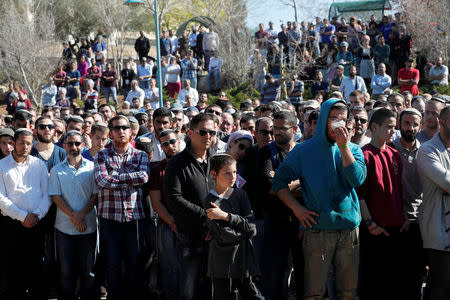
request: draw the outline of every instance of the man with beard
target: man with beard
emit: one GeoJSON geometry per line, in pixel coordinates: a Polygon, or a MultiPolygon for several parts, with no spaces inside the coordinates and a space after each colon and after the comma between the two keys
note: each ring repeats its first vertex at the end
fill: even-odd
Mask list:
{"type": "Polygon", "coordinates": [[[49,173],[53,166],[61,162],[66,158],[66,151],[62,148],[53,144],[53,136],[55,132],[55,126],[53,122],[50,118],[46,116],[41,116],[36,122],[35,126],[34,133],[37,139],[37,143],[33,147],[31,151],[30,155],[34,156],[42,160],[46,166],[49,173]]]}
{"type": "Polygon", "coordinates": [[[366,110],[362,107],[353,107],[350,111],[354,118],[355,122],[355,129],[354,134],[351,139],[351,142],[356,144],[361,148],[367,144],[370,143],[370,139],[366,134],[368,126],[368,115],[366,110]]]}
{"type": "Polygon", "coordinates": [[[151,177],[148,184],[152,206],[159,217],[157,239],[156,243],[159,256],[158,256],[161,269],[161,283],[163,295],[166,299],[178,299],[178,271],[177,246],[176,237],[177,229],[174,218],[168,206],[166,195],[164,191],[164,184],[163,179],[167,164],[171,158],[180,152],[180,140],[175,132],[170,129],[162,131],[159,136],[161,146],[165,154],[165,158],[151,168],[151,177]]]}
{"type": "Polygon", "coordinates": [[[43,286],[44,281],[41,275],[44,253],[44,233],[42,227],[42,219],[47,213],[50,203],[48,195],[48,179],[46,165],[39,159],[29,155],[33,144],[33,133],[28,129],[23,128],[17,130],[14,135],[13,142],[14,149],[12,153],[0,161],[0,209],[4,217],[2,221],[2,261],[0,269],[2,273],[2,288],[0,292],[0,299],[46,299],[43,286]]]}
{"type": "Polygon", "coordinates": [[[108,299],[114,300],[123,299],[125,294],[127,299],[134,300],[138,298],[138,291],[141,287],[140,276],[142,269],[139,263],[144,237],[144,224],[143,219],[145,219],[143,185],[148,181],[149,167],[149,159],[145,152],[137,150],[130,145],[131,130],[128,118],[122,115],[118,115],[110,120],[108,124],[112,141],[112,146],[99,152],[94,161],[94,173],[95,181],[99,189],[97,206],[100,226],[100,239],[101,251],[104,255],[105,263],[108,299]],[[127,271],[123,277],[122,265],[127,271]]]}
{"type": "MultiPolygon", "coordinates": [[[[293,113],[286,111],[281,111],[274,114],[273,129],[275,140],[261,149],[258,154],[257,161],[257,169],[259,189],[259,197],[263,202],[264,224],[264,234],[262,256],[264,261],[262,266],[263,291],[266,299],[273,300],[286,299],[284,288],[286,285],[285,278],[285,272],[288,266],[288,255],[290,250],[292,251],[297,295],[302,295],[303,291],[303,253],[301,247],[301,241],[298,237],[299,231],[299,223],[280,199],[271,191],[272,187],[272,180],[275,171],[288,154],[296,144],[294,140],[295,133],[298,129],[297,124],[297,119],[293,113]]],[[[298,180],[291,183],[289,188],[292,191],[298,190],[299,186],[298,180]]]]}
{"type": "Polygon", "coordinates": [[[417,138],[422,145],[427,141],[430,140],[439,129],[439,117],[440,113],[445,106],[446,105],[444,100],[439,98],[434,97],[430,100],[426,102],[425,109],[423,129],[418,133],[417,138]]]}
{"type": "Polygon", "coordinates": [[[79,294],[82,299],[91,299],[94,295],[93,291],[94,279],[92,275],[96,256],[97,234],[97,220],[94,206],[97,201],[97,189],[94,179],[94,163],[83,158],[81,152],[84,146],[84,139],[81,133],[77,131],[69,131],[64,138],[64,147],[67,152],[67,159],[55,166],[51,171],[50,177],[49,194],[58,208],[55,223],[57,252],[60,269],[61,299],[72,299],[77,295],[76,290],[77,279],[80,278],[80,287],[79,294]]]}
{"type": "MultiPolygon", "coordinates": [[[[151,162],[157,162],[161,161],[165,159],[165,152],[164,152],[159,139],[159,136],[162,131],[169,129],[173,129],[174,115],[169,108],[162,107],[155,110],[153,114],[153,125],[154,131],[143,135],[140,137],[149,137],[153,142],[154,147],[153,156],[151,162]]],[[[180,139],[180,150],[182,151],[186,147],[186,143],[180,139]]]]}
{"type": "Polygon", "coordinates": [[[209,173],[210,166],[209,161],[212,154],[210,147],[214,137],[217,133],[216,115],[201,113],[192,118],[188,132],[190,139],[185,149],[168,162],[164,178],[164,190],[167,196],[168,206],[174,218],[177,231],[178,254],[180,258],[180,299],[188,300],[199,299],[208,294],[206,286],[200,287],[201,279],[205,277],[206,268],[201,268],[206,256],[206,246],[205,239],[207,237],[206,215],[202,202],[214,185],[209,173]]]}
{"type": "Polygon", "coordinates": [[[446,107],[441,112],[439,118],[440,132],[435,134],[431,140],[421,146],[418,152],[417,159],[418,172],[421,177],[423,189],[423,201],[420,208],[419,215],[419,222],[423,240],[423,246],[427,254],[427,259],[429,267],[429,274],[424,299],[429,300],[442,300],[450,298],[450,272],[448,271],[450,267],[450,231],[448,230],[449,222],[450,180],[448,171],[450,168],[449,148],[450,150],[450,108],[446,107]]]}
{"type": "Polygon", "coordinates": [[[422,185],[420,181],[420,177],[417,171],[417,154],[420,147],[420,143],[416,138],[420,128],[422,116],[419,111],[413,108],[407,108],[400,113],[399,120],[399,125],[401,136],[397,138],[393,141],[394,148],[399,152],[402,159],[402,165],[403,169],[402,176],[402,188],[403,209],[411,223],[409,228],[406,232],[402,242],[407,250],[404,254],[407,258],[408,264],[403,267],[407,267],[401,279],[405,287],[408,282],[409,288],[404,290],[404,299],[415,299],[420,300],[422,282],[422,278],[424,270],[424,256],[419,225],[417,219],[420,204],[422,203],[422,185]]]}
{"type": "Polygon", "coordinates": [[[349,70],[349,76],[342,79],[341,86],[340,84],[339,91],[344,93],[344,98],[348,103],[349,101],[349,97],[351,92],[355,90],[358,90],[362,92],[366,92],[367,90],[365,83],[362,77],[358,76],[357,75],[357,71],[356,66],[351,66],[349,70]]]}

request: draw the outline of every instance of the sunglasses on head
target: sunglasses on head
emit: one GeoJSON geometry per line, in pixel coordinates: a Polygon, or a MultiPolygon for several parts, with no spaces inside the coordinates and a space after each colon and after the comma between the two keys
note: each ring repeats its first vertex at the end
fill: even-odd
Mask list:
{"type": "Polygon", "coordinates": [[[263,136],[272,135],[273,135],[273,130],[259,130],[257,131],[263,135],[263,136]]]}
{"type": "Polygon", "coordinates": [[[218,131],[210,130],[201,129],[196,132],[201,136],[206,136],[208,134],[211,136],[216,136],[217,132],[218,131]]]}
{"type": "Polygon", "coordinates": [[[113,126],[112,129],[117,131],[122,130],[124,131],[130,129],[130,126],[126,125],[119,125],[117,126],[113,126]]]}
{"type": "Polygon", "coordinates": [[[55,128],[55,125],[51,124],[40,124],[38,125],[39,129],[44,130],[48,128],[50,130],[55,128]]]}
{"type": "Polygon", "coordinates": [[[74,144],[77,148],[78,147],[83,143],[79,142],[67,142],[66,144],[68,147],[72,147],[74,144]]]}
{"type": "Polygon", "coordinates": [[[171,139],[171,140],[163,142],[162,144],[161,142],[161,146],[164,147],[168,146],[169,144],[173,144],[172,145],[176,143],[177,141],[177,139],[171,139]]]}

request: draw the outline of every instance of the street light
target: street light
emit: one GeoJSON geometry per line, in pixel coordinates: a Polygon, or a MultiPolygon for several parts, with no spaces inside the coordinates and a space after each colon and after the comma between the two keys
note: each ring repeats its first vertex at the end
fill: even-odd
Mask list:
{"type": "MultiPolygon", "coordinates": [[[[162,90],[163,90],[161,74],[161,67],[160,46],[159,30],[158,9],[158,1],[154,0],[154,7],[155,29],[156,46],[157,52],[157,78],[159,93],[159,103],[160,107],[163,107],[163,97],[162,90]]],[[[145,1],[139,0],[126,0],[123,4],[131,7],[143,5],[145,1]]]]}

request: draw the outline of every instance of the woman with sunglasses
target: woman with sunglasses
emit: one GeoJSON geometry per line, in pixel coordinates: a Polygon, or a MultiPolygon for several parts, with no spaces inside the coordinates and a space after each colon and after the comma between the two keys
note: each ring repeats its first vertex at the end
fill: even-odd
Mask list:
{"type": "Polygon", "coordinates": [[[232,156],[237,162],[237,172],[236,187],[241,188],[245,185],[247,176],[245,165],[243,159],[251,148],[253,144],[253,137],[249,131],[244,130],[240,130],[232,133],[229,138],[226,147],[226,153],[232,156]]]}

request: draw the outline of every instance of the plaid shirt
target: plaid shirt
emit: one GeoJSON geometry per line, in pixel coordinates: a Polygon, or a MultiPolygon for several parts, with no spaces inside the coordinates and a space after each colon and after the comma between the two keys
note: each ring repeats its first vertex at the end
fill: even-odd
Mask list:
{"type": "Polygon", "coordinates": [[[188,58],[184,58],[181,62],[182,73],[182,77],[183,79],[187,79],[196,78],[197,76],[197,65],[198,67],[197,59],[193,58],[192,59],[192,63],[188,58]]]}
{"type": "Polygon", "coordinates": [[[149,162],[147,154],[130,146],[123,156],[119,156],[112,147],[107,148],[99,152],[96,157],[94,163],[94,177],[99,189],[98,200],[98,215],[104,218],[121,222],[126,222],[143,218],[145,217],[143,205],[143,192],[142,185],[148,181],[149,167],[149,162]]]}

